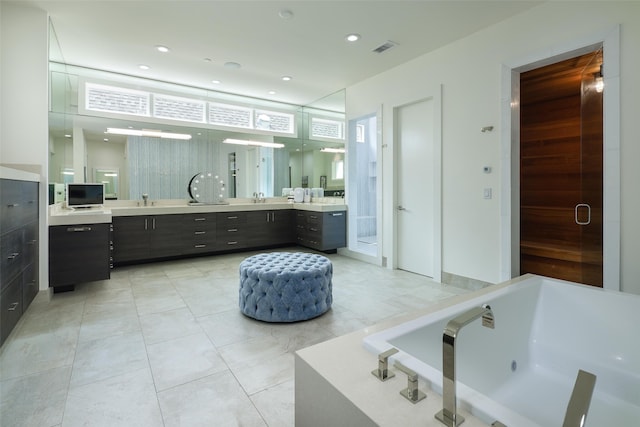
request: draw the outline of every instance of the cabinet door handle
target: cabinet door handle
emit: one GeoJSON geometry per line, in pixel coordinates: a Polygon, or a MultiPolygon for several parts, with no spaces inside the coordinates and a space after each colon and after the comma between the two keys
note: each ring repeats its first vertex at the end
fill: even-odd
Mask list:
{"type": "Polygon", "coordinates": [[[238,219],[238,217],[236,216],[227,216],[227,219],[238,219]]]}
{"type": "Polygon", "coordinates": [[[19,253],[15,252],[17,253],[13,253],[7,257],[8,260],[12,260],[16,259],[19,255],[19,253]]]}
{"type": "Polygon", "coordinates": [[[197,235],[201,235],[206,234],[206,231],[197,231],[193,234],[197,235]]]}
{"type": "Polygon", "coordinates": [[[271,212],[271,218],[272,222],[275,222],[275,212],[271,212]]]}
{"type": "Polygon", "coordinates": [[[14,310],[18,307],[19,303],[17,302],[12,303],[8,308],[8,311],[16,311],[14,310]]]}
{"type": "Polygon", "coordinates": [[[37,240],[33,239],[35,240],[31,240],[26,243],[30,245],[35,245],[37,242],[37,240]]]}
{"type": "Polygon", "coordinates": [[[205,248],[206,246],[206,244],[198,244],[193,247],[197,248],[205,248]]]}
{"type": "Polygon", "coordinates": [[[194,218],[194,221],[206,221],[206,218],[194,218]]]}
{"type": "Polygon", "coordinates": [[[269,222],[270,222],[270,216],[268,211],[266,214],[266,221],[269,222]]]}
{"type": "Polygon", "coordinates": [[[575,223],[578,225],[589,225],[591,221],[591,208],[589,204],[582,203],[575,205],[574,211],[574,215],[575,223]],[[583,221],[579,220],[579,209],[581,208],[586,208],[587,213],[587,217],[586,221],[583,221]]]}
{"type": "Polygon", "coordinates": [[[92,229],[92,228],[88,226],[84,226],[82,227],[69,227],[67,228],[67,232],[82,232],[91,231],[92,229]]]}
{"type": "Polygon", "coordinates": [[[155,230],[156,228],[156,218],[154,218],[156,217],[152,218],[152,229],[155,230]]]}
{"type": "Polygon", "coordinates": [[[229,229],[226,231],[231,232],[236,232],[239,230],[236,228],[232,228],[234,229],[229,229]]]}
{"type": "Polygon", "coordinates": [[[19,203],[14,203],[13,204],[9,204],[6,206],[10,208],[13,207],[19,207],[19,203]]]}
{"type": "Polygon", "coordinates": [[[309,230],[315,232],[319,231],[318,230],[317,228],[310,227],[309,230]]]}
{"type": "Polygon", "coordinates": [[[310,215],[309,218],[313,219],[317,219],[318,217],[314,215],[310,215]]]}
{"type": "Polygon", "coordinates": [[[148,220],[149,219],[145,218],[144,223],[145,224],[144,227],[145,230],[148,230],[148,220]]]}
{"type": "Polygon", "coordinates": [[[226,243],[228,244],[226,245],[235,245],[239,242],[235,241],[231,241],[226,243]]]}
{"type": "Polygon", "coordinates": [[[330,215],[335,217],[337,216],[341,216],[344,214],[342,213],[333,213],[330,215]]]}

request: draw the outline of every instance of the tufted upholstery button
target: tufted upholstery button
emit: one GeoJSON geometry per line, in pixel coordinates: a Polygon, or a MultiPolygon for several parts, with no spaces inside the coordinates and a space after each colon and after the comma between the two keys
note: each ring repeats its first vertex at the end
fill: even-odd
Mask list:
{"type": "Polygon", "coordinates": [[[242,261],[239,270],[240,276],[239,305],[242,313],[256,319],[271,322],[291,322],[310,319],[319,316],[330,309],[332,302],[332,262],[327,258],[318,254],[277,252],[254,255],[242,261]]]}

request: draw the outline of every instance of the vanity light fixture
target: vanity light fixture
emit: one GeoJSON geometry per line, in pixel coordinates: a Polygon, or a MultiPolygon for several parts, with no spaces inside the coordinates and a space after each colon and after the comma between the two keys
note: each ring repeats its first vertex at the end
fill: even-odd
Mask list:
{"type": "Polygon", "coordinates": [[[241,140],[237,139],[228,138],[222,141],[222,142],[226,144],[244,145],[251,146],[257,146],[271,148],[283,148],[285,145],[281,143],[264,142],[260,141],[245,140],[241,140]]]}
{"type": "Polygon", "coordinates": [[[107,128],[106,133],[121,135],[139,136],[160,137],[158,138],[172,139],[189,140],[193,137],[189,134],[185,134],[165,132],[160,131],[146,130],[127,129],[115,128],[107,128]]]}
{"type": "Polygon", "coordinates": [[[347,151],[343,148],[330,148],[326,147],[328,148],[323,148],[320,150],[321,152],[330,153],[344,153],[347,151]]]}

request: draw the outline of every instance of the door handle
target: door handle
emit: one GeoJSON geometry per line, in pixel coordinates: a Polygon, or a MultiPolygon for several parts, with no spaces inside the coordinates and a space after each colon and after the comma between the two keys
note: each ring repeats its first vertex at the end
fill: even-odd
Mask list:
{"type": "Polygon", "coordinates": [[[397,210],[399,211],[403,211],[407,209],[403,207],[404,206],[398,205],[397,210]]]}
{"type": "Polygon", "coordinates": [[[585,225],[589,225],[591,220],[591,208],[589,204],[581,203],[580,203],[575,206],[574,211],[574,217],[576,224],[584,226],[585,225]],[[586,208],[587,210],[587,220],[585,221],[580,221],[579,218],[579,212],[580,208],[586,208]]]}

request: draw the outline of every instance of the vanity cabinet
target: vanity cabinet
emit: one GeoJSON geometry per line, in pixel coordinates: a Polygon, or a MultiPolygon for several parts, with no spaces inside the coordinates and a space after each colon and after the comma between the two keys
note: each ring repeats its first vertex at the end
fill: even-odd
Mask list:
{"type": "Polygon", "coordinates": [[[296,242],[300,245],[321,251],[335,251],[337,248],[346,247],[346,211],[323,212],[301,211],[296,211],[296,242]]]}
{"type": "Polygon", "coordinates": [[[39,240],[38,223],[38,182],[9,179],[0,179],[0,322],[0,346],[5,341],[16,324],[39,290],[38,275],[38,244],[39,240]]]}
{"type": "Polygon", "coordinates": [[[113,243],[114,249],[113,254],[114,262],[128,262],[175,256],[181,254],[187,243],[187,230],[184,220],[186,215],[178,214],[169,214],[171,215],[137,216],[112,217],[113,231],[113,243]]]}
{"type": "Polygon", "coordinates": [[[100,280],[106,280],[110,278],[111,260],[111,224],[105,223],[91,224],[49,226],[49,285],[54,288],[54,292],[73,290],[75,284],[100,280]]]}
{"type": "Polygon", "coordinates": [[[183,254],[189,254],[207,253],[215,250],[216,244],[216,213],[205,213],[203,214],[192,214],[184,215],[185,219],[184,223],[186,239],[183,254]]]}
{"type": "Polygon", "coordinates": [[[284,210],[253,211],[247,213],[247,222],[249,229],[249,247],[255,247],[278,246],[295,243],[295,230],[293,226],[294,220],[294,211],[289,208],[284,210]]]}
{"type": "Polygon", "coordinates": [[[223,213],[218,213],[216,218],[217,228],[217,239],[216,250],[223,251],[241,249],[249,247],[249,228],[247,225],[247,212],[227,212],[223,213]]]}

